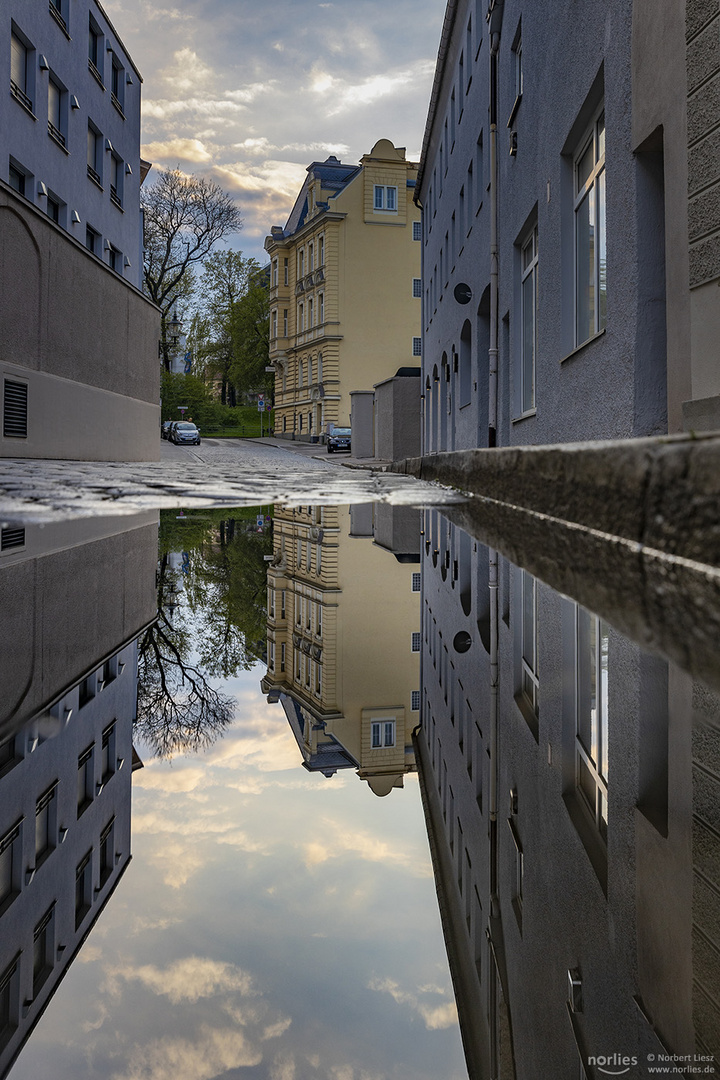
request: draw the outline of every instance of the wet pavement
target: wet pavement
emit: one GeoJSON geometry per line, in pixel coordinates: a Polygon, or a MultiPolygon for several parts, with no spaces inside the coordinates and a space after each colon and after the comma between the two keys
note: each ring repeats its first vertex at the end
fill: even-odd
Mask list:
{"type": "Polygon", "coordinates": [[[462,498],[441,486],[365,468],[345,468],[345,455],[322,455],[318,447],[298,443],[286,448],[267,441],[206,439],[199,447],[180,447],[163,441],[160,461],[141,463],[87,462],[3,459],[0,463],[0,519],[6,523],[40,522],[112,514],[128,514],[149,509],[245,506],[282,501],[294,506],[310,502],[335,503],[390,502],[397,505],[450,504],[462,498]]]}

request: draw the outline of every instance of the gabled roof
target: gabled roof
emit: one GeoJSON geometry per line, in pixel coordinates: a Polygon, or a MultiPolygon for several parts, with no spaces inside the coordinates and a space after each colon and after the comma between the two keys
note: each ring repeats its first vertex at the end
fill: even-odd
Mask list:
{"type": "Polygon", "coordinates": [[[303,226],[307,218],[308,208],[308,189],[315,179],[319,179],[324,190],[332,192],[336,195],[342,191],[348,184],[361,170],[361,166],[344,164],[336,157],[332,155],[323,162],[312,162],[307,169],[308,175],[296,200],[295,204],[283,230],[284,237],[291,236],[303,226]]]}

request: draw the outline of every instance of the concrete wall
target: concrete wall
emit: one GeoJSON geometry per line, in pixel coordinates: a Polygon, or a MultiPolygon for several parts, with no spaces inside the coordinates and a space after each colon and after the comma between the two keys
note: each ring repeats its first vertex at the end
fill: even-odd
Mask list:
{"type": "Polygon", "coordinates": [[[26,546],[15,554],[11,548],[0,556],[0,637],[3,642],[4,662],[0,671],[0,698],[3,704],[0,720],[4,732],[35,715],[146,625],[156,614],[155,570],[157,559],[157,514],[145,513],[137,519],[119,518],[88,524],[67,523],[26,527],[26,546]]]}
{"type": "Polygon", "coordinates": [[[39,457],[107,460],[150,460],[159,457],[159,366],[157,358],[160,313],[146,298],[40,212],[0,182],[0,358],[4,378],[28,383],[28,438],[0,437],[0,455],[10,457],[39,457]]]}
{"type": "Polygon", "coordinates": [[[375,385],[375,457],[384,460],[394,461],[413,456],[420,452],[420,379],[419,368],[417,377],[394,377],[375,385]]]}

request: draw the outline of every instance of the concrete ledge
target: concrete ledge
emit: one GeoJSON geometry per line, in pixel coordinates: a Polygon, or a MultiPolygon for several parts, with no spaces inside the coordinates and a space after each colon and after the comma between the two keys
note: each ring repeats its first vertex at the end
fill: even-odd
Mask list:
{"type": "Polygon", "coordinates": [[[673,555],[720,567],[720,433],[698,436],[686,435],[619,441],[448,452],[393,463],[390,470],[438,482],[475,495],[579,525],[673,555]]]}

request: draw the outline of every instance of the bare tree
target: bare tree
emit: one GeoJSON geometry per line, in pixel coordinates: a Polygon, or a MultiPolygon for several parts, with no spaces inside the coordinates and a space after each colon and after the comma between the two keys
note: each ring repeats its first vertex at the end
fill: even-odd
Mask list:
{"type": "Polygon", "coordinates": [[[146,293],[160,307],[162,314],[162,345],[165,368],[169,370],[169,355],[166,332],[166,319],[173,305],[187,293],[190,272],[194,264],[203,261],[218,242],[242,227],[241,214],[233,199],[220,186],[205,178],[185,174],[177,169],[160,171],[153,185],[141,188],[141,203],[144,215],[144,280],[146,293]]]}
{"type": "Polygon", "coordinates": [[[138,691],[136,732],[150,744],[158,757],[169,760],[177,752],[196,752],[209,746],[219,738],[231,722],[234,715],[234,701],[214,689],[199,668],[187,662],[174,628],[161,609],[157,621],[145,631],[139,643],[138,672],[138,691]]]}

